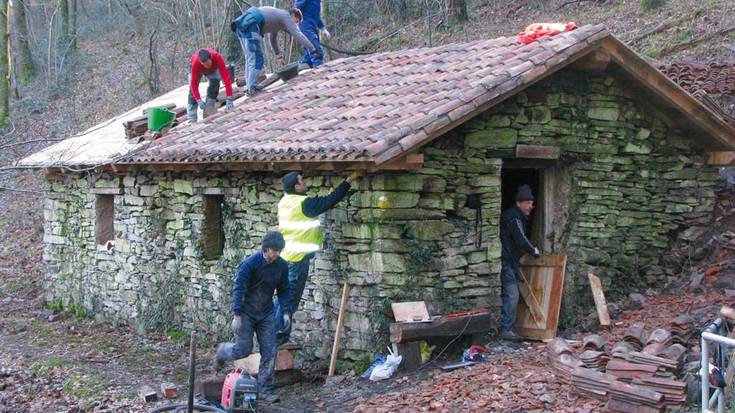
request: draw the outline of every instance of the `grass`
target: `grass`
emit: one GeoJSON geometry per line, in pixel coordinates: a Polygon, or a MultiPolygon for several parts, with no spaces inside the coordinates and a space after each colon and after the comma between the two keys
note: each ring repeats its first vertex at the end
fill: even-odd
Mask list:
{"type": "Polygon", "coordinates": [[[95,374],[87,375],[80,375],[72,374],[62,387],[64,392],[82,401],[86,409],[98,402],[104,397],[103,394],[107,387],[105,380],[100,376],[95,374]]]}
{"type": "Polygon", "coordinates": [[[73,364],[73,360],[63,359],[52,358],[40,361],[39,361],[32,364],[31,369],[32,374],[39,377],[47,377],[53,368],[68,366],[73,364]]]}

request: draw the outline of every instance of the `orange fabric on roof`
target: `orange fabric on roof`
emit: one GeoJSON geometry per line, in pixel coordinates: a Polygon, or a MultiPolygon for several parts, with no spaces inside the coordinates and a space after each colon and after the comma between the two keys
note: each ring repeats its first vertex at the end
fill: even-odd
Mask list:
{"type": "Polygon", "coordinates": [[[577,28],[576,24],[572,22],[565,23],[533,23],[526,27],[525,30],[518,34],[520,41],[526,44],[531,43],[538,38],[544,36],[553,36],[560,33],[573,30],[577,28]]]}

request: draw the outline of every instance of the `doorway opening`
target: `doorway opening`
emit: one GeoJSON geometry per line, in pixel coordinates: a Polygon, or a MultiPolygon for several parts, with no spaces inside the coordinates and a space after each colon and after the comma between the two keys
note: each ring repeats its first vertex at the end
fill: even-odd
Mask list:
{"type": "Polygon", "coordinates": [[[518,188],[522,185],[526,184],[530,186],[535,199],[534,208],[529,217],[529,231],[527,235],[533,244],[543,250],[545,237],[545,220],[543,184],[544,180],[544,170],[537,167],[519,165],[510,167],[503,167],[501,171],[501,206],[503,211],[514,206],[516,202],[514,198],[518,188]]]}

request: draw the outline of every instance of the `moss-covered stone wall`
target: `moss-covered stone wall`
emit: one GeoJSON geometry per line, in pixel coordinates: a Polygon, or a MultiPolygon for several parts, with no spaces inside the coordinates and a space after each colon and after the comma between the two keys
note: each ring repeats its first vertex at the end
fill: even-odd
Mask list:
{"type": "MultiPolygon", "coordinates": [[[[316,255],[300,312],[295,315],[295,337],[306,345],[306,354],[327,358],[336,321],[342,281],[348,281],[351,286],[340,355],[353,359],[387,344],[387,325],[391,319],[390,301],[426,300],[433,314],[489,307],[499,312],[499,245],[497,225],[501,206],[501,170],[514,156],[517,143],[561,147],[561,159],[545,168],[554,181],[548,186],[555,208],[546,237],[549,252],[569,254],[563,312],[570,321],[589,300],[586,272],[593,270],[605,280],[610,295],[646,282],[656,285],[672,275],[657,265],[659,256],[671,242],[695,236],[710,220],[716,171],[704,165],[705,155],[691,144],[697,140],[671,131],[616,79],[602,76],[592,77],[565,71],[525,91],[421,149],[426,161],[419,171],[394,171],[366,176],[353,183],[350,197],[321,217],[326,236],[325,249],[316,255]],[[466,206],[469,195],[481,200],[481,225],[475,225],[477,211],[466,206]]],[[[218,174],[130,172],[123,175],[49,175],[45,219],[46,299],[81,305],[99,317],[120,322],[135,322],[142,328],[176,329],[195,328],[226,339],[233,271],[241,259],[256,249],[264,232],[276,227],[276,206],[281,194],[279,176],[236,172],[218,174]],[[200,242],[204,221],[204,196],[223,196],[224,254],[212,260],[205,260],[200,242]],[[114,193],[115,246],[111,252],[98,250],[95,239],[95,193],[114,193]]],[[[327,192],[343,178],[329,175],[308,177],[313,194],[327,192]]]]}
{"type": "Polygon", "coordinates": [[[695,146],[698,136],[686,136],[667,127],[653,111],[657,102],[644,102],[619,78],[564,71],[525,91],[467,123],[459,132],[465,139],[465,148],[494,157],[513,158],[517,144],[560,147],[560,159],[544,168],[552,177],[551,193],[545,195],[553,199],[552,231],[544,235],[551,251],[568,255],[563,308],[564,318],[569,321],[590,311],[591,299],[586,273],[591,270],[603,278],[608,295],[615,297],[646,285],[662,287],[678,274],[674,268],[659,267],[659,258],[673,242],[688,242],[702,233],[711,220],[714,203],[714,183],[718,176],[715,168],[707,166],[704,150],[695,146]]]}

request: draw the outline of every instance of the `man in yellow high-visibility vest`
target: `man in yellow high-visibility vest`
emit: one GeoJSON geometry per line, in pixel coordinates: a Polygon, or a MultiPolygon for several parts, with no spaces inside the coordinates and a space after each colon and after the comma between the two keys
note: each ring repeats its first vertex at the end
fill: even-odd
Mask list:
{"type": "MultiPolygon", "coordinates": [[[[318,216],[332,208],[347,195],[353,176],[349,176],[336,189],[326,196],[318,196],[310,197],[306,195],[307,187],[300,173],[292,172],[283,177],[282,181],[285,194],[278,204],[278,212],[279,230],[284,236],[286,243],[285,247],[280,256],[287,261],[289,269],[288,275],[289,283],[288,300],[292,314],[297,310],[309,275],[310,260],[321,247],[323,236],[318,216]]],[[[276,319],[278,324],[277,337],[280,344],[287,342],[290,338],[291,326],[283,326],[280,304],[275,299],[276,319]]]]}

